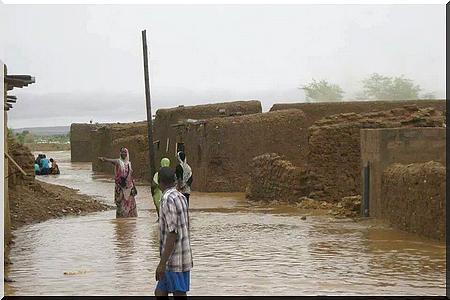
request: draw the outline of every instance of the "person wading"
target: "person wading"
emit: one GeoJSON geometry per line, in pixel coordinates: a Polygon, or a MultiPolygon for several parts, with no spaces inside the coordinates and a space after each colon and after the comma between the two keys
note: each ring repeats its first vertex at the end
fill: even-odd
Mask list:
{"type": "Polygon", "coordinates": [[[55,160],[52,158],[50,158],[51,166],[49,173],[53,175],[59,175],[60,173],[59,167],[55,160]]]}
{"type": "Polygon", "coordinates": [[[49,159],[47,159],[45,155],[41,158],[40,163],[40,175],[48,175],[49,173],[49,167],[50,163],[49,159]]]}
{"type": "MultiPolygon", "coordinates": [[[[156,172],[153,178],[153,182],[152,183],[153,187],[153,191],[154,191],[152,195],[154,204],[157,212],[158,218],[157,223],[159,220],[160,200],[161,200],[162,192],[159,186],[158,181],[158,172],[156,172]]],[[[162,158],[160,162],[160,167],[169,167],[170,165],[170,160],[167,158],[162,158]]]]}
{"type": "Polygon", "coordinates": [[[192,172],[191,167],[187,164],[187,160],[184,152],[181,151],[177,153],[177,159],[179,163],[176,167],[176,172],[175,170],[177,181],[177,189],[186,197],[188,206],[189,206],[189,200],[191,191],[192,177],[192,172]]]}
{"type": "Polygon", "coordinates": [[[137,217],[137,211],[135,197],[137,195],[137,191],[132,176],[132,170],[131,163],[129,160],[129,153],[127,148],[122,147],[120,151],[120,159],[111,159],[100,157],[98,159],[103,162],[107,162],[112,163],[115,167],[115,194],[116,214],[116,218],[127,217],[137,217]]]}
{"type": "Polygon", "coordinates": [[[185,296],[190,288],[190,271],[193,266],[192,255],[190,241],[190,231],[189,216],[187,200],[175,187],[175,175],[173,170],[168,167],[162,167],[159,172],[159,185],[163,192],[161,203],[159,224],[160,236],[160,260],[155,273],[155,278],[158,283],[155,290],[155,296],[160,297],[167,297],[170,292],[175,296],[185,296]]]}

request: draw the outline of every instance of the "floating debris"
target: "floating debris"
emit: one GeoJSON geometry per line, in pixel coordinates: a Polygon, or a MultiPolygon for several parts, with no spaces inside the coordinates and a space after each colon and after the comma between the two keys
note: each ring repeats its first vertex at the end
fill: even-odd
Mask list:
{"type": "Polygon", "coordinates": [[[87,273],[87,271],[83,270],[85,271],[76,271],[70,272],[68,271],[64,272],[64,275],[78,275],[87,273]]]}

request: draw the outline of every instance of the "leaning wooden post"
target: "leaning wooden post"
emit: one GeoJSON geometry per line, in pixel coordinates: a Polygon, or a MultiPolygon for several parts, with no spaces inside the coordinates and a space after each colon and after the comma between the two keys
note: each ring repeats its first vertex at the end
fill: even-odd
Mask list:
{"type": "MultiPolygon", "coordinates": [[[[149,154],[150,174],[150,181],[152,179],[156,170],[154,158],[155,158],[154,152],[153,141],[153,133],[151,105],[150,88],[149,76],[148,63],[148,55],[146,34],[146,30],[143,30],[142,33],[143,52],[144,72],[145,86],[146,106],[147,113],[148,135],[149,154]]],[[[153,187],[152,189],[152,195],[153,193],[153,187]]]]}

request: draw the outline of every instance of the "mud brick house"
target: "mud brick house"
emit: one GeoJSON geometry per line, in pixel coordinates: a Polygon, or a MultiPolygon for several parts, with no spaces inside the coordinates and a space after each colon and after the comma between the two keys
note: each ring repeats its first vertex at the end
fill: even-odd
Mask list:
{"type": "MultiPolygon", "coordinates": [[[[445,100],[404,100],[400,101],[352,101],[332,102],[310,103],[284,103],[274,104],[270,110],[271,111],[275,111],[287,109],[300,109],[306,114],[306,128],[310,127],[317,121],[328,116],[346,113],[359,113],[357,114],[379,111],[384,111],[392,109],[404,107],[406,105],[415,105],[420,108],[432,107],[439,111],[445,111],[445,100]]],[[[307,146],[302,149],[300,156],[302,161],[306,161],[307,159],[309,148],[307,146]]],[[[302,131],[303,144],[308,145],[308,135],[306,131],[302,131]]]]}
{"type": "MultiPolygon", "coordinates": [[[[135,177],[141,179],[150,180],[148,156],[147,123],[143,121],[139,122],[120,124],[71,124],[71,141],[72,161],[91,161],[93,171],[112,173],[114,169],[108,164],[100,163],[96,158],[100,156],[111,157],[117,157],[121,146],[129,149],[135,177]]],[[[176,163],[176,151],[184,149],[181,141],[177,139],[177,125],[181,122],[188,121],[203,120],[214,117],[221,118],[251,114],[261,113],[261,102],[254,100],[249,101],[239,101],[193,106],[181,106],[174,108],[157,110],[153,123],[153,128],[155,159],[158,168],[161,157],[170,157],[173,167],[176,163]]]]}
{"type": "Polygon", "coordinates": [[[196,157],[196,153],[190,152],[190,149],[184,149],[183,141],[178,138],[178,126],[186,122],[200,122],[212,118],[225,118],[231,116],[240,116],[261,113],[262,109],[260,101],[254,100],[248,101],[239,101],[220,103],[192,106],[181,106],[173,108],[157,110],[154,122],[154,136],[156,164],[158,167],[160,159],[167,156],[171,161],[173,166],[175,165],[175,158],[177,150],[186,150],[189,163],[192,163],[192,159],[196,157]]]}
{"type": "Polygon", "coordinates": [[[110,124],[97,125],[97,127],[90,131],[92,171],[113,173],[113,167],[111,164],[100,162],[97,158],[101,156],[115,158],[119,157],[120,148],[124,147],[128,148],[130,155],[130,159],[132,163],[133,171],[137,178],[145,178],[149,177],[148,159],[144,159],[148,156],[147,127],[147,122],[134,122],[136,123],[110,124]]]}
{"type": "Polygon", "coordinates": [[[441,127],[412,127],[407,128],[390,128],[368,129],[361,130],[361,160],[362,169],[368,173],[367,179],[362,181],[362,185],[367,185],[365,198],[367,202],[369,216],[387,220],[392,225],[400,229],[438,240],[445,241],[446,197],[446,129],[441,127]]]}
{"type": "Polygon", "coordinates": [[[177,127],[177,140],[183,143],[188,155],[188,161],[195,173],[193,188],[198,191],[211,192],[224,192],[245,191],[248,180],[250,162],[253,157],[269,152],[281,153],[293,162],[299,164],[303,163],[299,158],[299,153],[302,146],[301,131],[306,130],[305,114],[299,109],[272,112],[222,118],[216,118],[195,122],[185,122],[177,127]]]}

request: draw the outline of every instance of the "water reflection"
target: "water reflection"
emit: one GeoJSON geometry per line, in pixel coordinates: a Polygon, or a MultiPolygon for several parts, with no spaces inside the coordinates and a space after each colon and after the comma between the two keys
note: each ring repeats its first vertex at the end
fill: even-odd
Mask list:
{"type": "Polygon", "coordinates": [[[113,224],[115,234],[113,239],[117,256],[118,262],[127,259],[132,256],[135,251],[136,227],[137,229],[136,218],[123,219],[115,219],[110,222],[113,224]]]}

